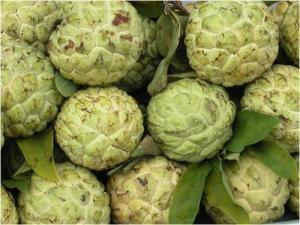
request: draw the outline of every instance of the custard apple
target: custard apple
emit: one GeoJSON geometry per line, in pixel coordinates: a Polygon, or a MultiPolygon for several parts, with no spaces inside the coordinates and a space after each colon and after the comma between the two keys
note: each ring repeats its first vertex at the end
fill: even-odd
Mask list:
{"type": "Polygon", "coordinates": [[[160,60],[159,61],[158,53],[156,47],[156,30],[157,30],[155,22],[147,18],[142,18],[143,29],[144,35],[143,47],[142,52],[138,60],[135,64],[133,68],[118,82],[117,86],[129,92],[139,89],[145,86],[148,82],[152,80],[160,60]]]}
{"type": "Polygon", "coordinates": [[[115,223],[125,223],[130,224],[134,223],[141,224],[163,224],[168,223],[170,200],[180,177],[184,170],[184,166],[160,156],[154,157],[147,157],[138,162],[130,171],[123,173],[116,174],[110,177],[108,183],[107,188],[111,198],[112,218],[115,223]]]}
{"type": "MultiPolygon", "coordinates": [[[[261,161],[251,154],[250,150],[245,150],[240,156],[239,161],[225,161],[224,166],[224,170],[233,196],[238,204],[245,209],[249,216],[250,223],[257,224],[268,223],[281,217],[284,212],[284,205],[287,201],[289,196],[288,181],[285,179],[280,177],[276,174],[268,167],[264,165],[261,161]]],[[[211,207],[206,200],[204,201],[205,207],[207,212],[216,223],[234,223],[228,214],[227,216],[225,211],[222,211],[216,207],[211,207]]]]}
{"type": "Polygon", "coordinates": [[[200,78],[228,87],[245,84],[252,81],[258,77],[274,63],[278,52],[278,26],[272,22],[271,16],[265,4],[261,2],[235,1],[213,1],[211,2],[199,3],[197,8],[192,11],[187,24],[185,42],[187,49],[187,55],[191,66],[200,78]]]}
{"type": "Polygon", "coordinates": [[[105,192],[104,187],[90,171],[84,168],[75,166],[68,162],[66,163],[58,164],[56,167],[59,178],[58,182],[49,181],[42,178],[35,174],[31,178],[31,185],[29,190],[20,194],[18,200],[20,218],[22,223],[29,224],[75,224],[79,223],[84,224],[97,224],[102,223],[107,224],[110,220],[110,205],[109,195],[105,192]]]}
{"type": "Polygon", "coordinates": [[[15,38],[20,38],[37,47],[41,50],[46,50],[46,46],[45,46],[48,42],[51,33],[57,25],[61,21],[62,17],[61,3],[58,1],[1,1],[1,24],[2,26],[1,31],[7,33],[15,38]]]}
{"type": "Polygon", "coordinates": [[[59,145],[66,154],[75,164],[95,170],[102,170],[110,168],[128,159],[133,151],[137,146],[143,133],[143,116],[135,100],[123,91],[113,87],[105,88],[89,88],[84,90],[80,90],[66,101],[57,117],[55,124],[56,138],[59,145]]]}
{"type": "Polygon", "coordinates": [[[4,131],[4,135],[8,137],[26,137],[44,129],[49,121],[53,120],[58,111],[58,107],[62,100],[62,97],[56,89],[54,80],[55,76],[54,68],[52,66],[49,59],[41,52],[31,47],[25,42],[21,40],[16,40],[7,35],[2,32],[1,39],[1,106],[4,131]]]}
{"type": "Polygon", "coordinates": [[[69,2],[64,4],[63,10],[65,14],[63,21],[52,34],[49,41],[49,54],[52,62],[65,78],[70,79],[79,84],[84,84],[92,86],[116,82],[126,75],[135,64],[141,54],[143,38],[142,25],[141,20],[134,7],[129,3],[125,1],[107,1],[69,2]]]}
{"type": "Polygon", "coordinates": [[[273,65],[272,68],[265,72],[262,77],[247,86],[245,90],[245,93],[241,100],[241,104],[244,109],[247,109],[276,116],[280,119],[280,124],[271,132],[271,137],[277,141],[290,152],[295,152],[299,151],[299,115],[300,117],[299,108],[299,70],[297,67],[285,65],[273,65]]]}
{"type": "MultiPolygon", "coordinates": [[[[298,179],[296,180],[291,180],[289,183],[290,197],[289,195],[288,205],[291,210],[292,211],[297,214],[298,218],[299,216],[299,172],[298,174],[298,179]]],[[[299,171],[299,156],[298,154],[293,158],[296,160],[298,169],[299,171]]]]}
{"type": "Polygon", "coordinates": [[[281,24],[280,25],[280,44],[283,49],[289,58],[293,61],[295,65],[299,66],[299,2],[297,1],[290,5],[285,13],[281,24]]]}
{"type": "Polygon", "coordinates": [[[18,224],[19,218],[18,214],[13,197],[5,188],[5,187],[1,185],[1,224],[18,224]]]}
{"type": "Polygon", "coordinates": [[[221,87],[201,80],[183,79],[169,84],[166,89],[156,95],[151,99],[147,109],[148,117],[148,128],[151,135],[160,148],[166,156],[172,159],[180,161],[199,162],[207,158],[213,157],[223,146],[230,138],[232,134],[232,130],[231,126],[235,116],[235,106],[233,102],[229,100],[228,93],[221,87]]]}

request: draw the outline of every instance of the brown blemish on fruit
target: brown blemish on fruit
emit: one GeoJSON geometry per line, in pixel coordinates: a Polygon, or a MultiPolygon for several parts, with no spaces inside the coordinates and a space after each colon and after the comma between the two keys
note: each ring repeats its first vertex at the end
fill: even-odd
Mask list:
{"type": "Polygon", "coordinates": [[[67,50],[71,48],[74,48],[75,44],[72,40],[68,40],[68,45],[65,46],[64,49],[67,50]]]}
{"type": "Polygon", "coordinates": [[[128,34],[125,34],[120,36],[122,38],[120,39],[131,41],[133,40],[133,37],[132,36],[128,34]]]}
{"type": "Polygon", "coordinates": [[[112,22],[113,25],[117,26],[124,23],[128,23],[129,19],[128,14],[129,13],[123,10],[119,10],[119,11],[115,13],[115,17],[113,21],[112,22]]]}

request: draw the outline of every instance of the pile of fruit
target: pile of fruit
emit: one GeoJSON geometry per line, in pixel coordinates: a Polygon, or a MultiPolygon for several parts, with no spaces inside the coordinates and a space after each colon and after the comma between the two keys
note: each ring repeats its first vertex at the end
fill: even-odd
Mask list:
{"type": "Polygon", "coordinates": [[[202,1],[192,3],[149,1],[1,1],[1,223],[68,224],[131,223],[164,224],[203,223],[205,216],[209,217],[216,223],[267,223],[281,219],[287,207],[299,217],[299,32],[299,1],[274,2],[251,1],[202,1]]]}

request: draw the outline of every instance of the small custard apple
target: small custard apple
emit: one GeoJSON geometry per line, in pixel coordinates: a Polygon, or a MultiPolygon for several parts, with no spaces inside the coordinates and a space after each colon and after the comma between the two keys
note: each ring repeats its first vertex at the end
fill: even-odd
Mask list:
{"type": "Polygon", "coordinates": [[[18,200],[18,206],[21,223],[28,224],[75,224],[79,223],[84,224],[97,224],[102,223],[106,224],[110,222],[110,205],[109,195],[105,192],[104,187],[90,171],[84,168],[76,166],[68,162],[59,164],[56,167],[59,179],[58,182],[49,181],[40,177],[36,174],[32,175],[30,188],[28,191],[20,193],[18,200]]]}
{"type": "Polygon", "coordinates": [[[278,26],[272,22],[271,16],[266,6],[263,2],[233,1],[212,1],[198,4],[197,8],[192,11],[187,24],[185,42],[187,49],[187,55],[191,66],[200,78],[228,87],[245,84],[252,81],[258,77],[274,63],[278,52],[278,41],[279,37],[278,30],[278,26]]]}
{"type": "Polygon", "coordinates": [[[23,41],[14,39],[2,32],[1,39],[1,106],[4,131],[4,135],[8,137],[27,137],[32,135],[36,132],[43,130],[49,121],[53,120],[58,111],[58,107],[62,100],[62,97],[55,87],[55,73],[50,61],[42,52],[35,49],[23,41]]]}
{"type": "MultiPolygon", "coordinates": [[[[289,183],[290,197],[289,195],[288,205],[291,210],[292,211],[298,215],[299,218],[299,172],[298,174],[298,179],[296,180],[291,180],[289,183]]],[[[297,154],[294,158],[296,161],[298,169],[299,171],[299,155],[297,154]]]]}
{"type": "Polygon", "coordinates": [[[157,32],[156,24],[154,21],[147,18],[142,18],[143,29],[144,35],[143,47],[142,52],[138,60],[135,64],[133,68],[118,82],[118,87],[127,91],[131,92],[139,89],[145,86],[148,82],[152,80],[160,60],[159,61],[158,52],[156,48],[156,30],[157,32]]]}
{"type": "Polygon", "coordinates": [[[52,34],[49,41],[49,54],[52,62],[65,78],[70,79],[79,84],[85,84],[91,86],[114,83],[126,75],[135,64],[141,54],[142,48],[143,36],[142,23],[140,17],[133,6],[129,3],[125,1],[107,1],[69,2],[64,4],[64,10],[65,16],[62,23],[58,27],[52,34]]]}
{"type": "Polygon", "coordinates": [[[273,65],[272,68],[266,71],[261,78],[250,84],[246,87],[244,95],[241,100],[241,104],[244,109],[252,110],[276,116],[280,119],[280,124],[271,132],[271,137],[277,141],[290,152],[295,152],[299,151],[299,115],[300,117],[299,108],[299,70],[297,67],[285,65],[273,65]]]}
{"type": "Polygon", "coordinates": [[[87,89],[81,90],[67,100],[62,107],[55,123],[56,139],[62,149],[70,159],[75,164],[95,170],[101,170],[108,169],[128,159],[133,151],[137,146],[143,133],[143,116],[135,100],[123,91],[115,87],[100,88],[92,87],[87,89]]]}
{"type": "Polygon", "coordinates": [[[207,158],[213,157],[223,146],[230,138],[232,134],[232,125],[235,115],[235,106],[233,102],[229,100],[228,94],[222,87],[200,80],[186,79],[182,79],[169,84],[163,91],[156,95],[151,99],[147,109],[148,119],[148,128],[151,135],[160,148],[166,156],[172,159],[180,161],[199,162],[207,158]]]}
{"type": "MultiPolygon", "coordinates": [[[[224,169],[230,189],[235,200],[249,215],[250,223],[257,224],[267,223],[280,218],[284,212],[284,205],[287,201],[289,196],[288,180],[280,177],[276,174],[268,167],[264,165],[261,161],[251,154],[250,150],[245,150],[241,155],[238,162],[236,161],[225,161],[224,165],[224,169]]],[[[216,223],[234,223],[228,214],[224,211],[220,210],[216,207],[211,207],[206,200],[204,201],[205,207],[207,212],[216,223]]]]}
{"type": "Polygon", "coordinates": [[[180,177],[184,170],[184,166],[176,162],[167,159],[161,156],[154,157],[147,157],[138,162],[130,171],[113,175],[109,179],[107,187],[109,193],[111,197],[111,202],[112,218],[115,223],[136,224],[164,224],[168,223],[170,200],[180,177]]]}
{"type": "Polygon", "coordinates": [[[298,1],[293,3],[293,4],[289,6],[285,14],[279,27],[280,31],[280,44],[283,49],[287,55],[293,62],[295,65],[299,66],[299,3],[298,1]]]}
{"type": "Polygon", "coordinates": [[[18,224],[19,218],[18,214],[13,197],[5,188],[5,187],[1,185],[1,224],[18,224]]]}
{"type": "Polygon", "coordinates": [[[46,49],[45,45],[46,45],[49,39],[51,33],[56,26],[61,20],[62,16],[61,3],[58,1],[1,1],[1,24],[2,26],[1,31],[7,33],[15,38],[19,38],[26,41],[30,44],[32,44],[40,49],[45,51],[46,49]]]}

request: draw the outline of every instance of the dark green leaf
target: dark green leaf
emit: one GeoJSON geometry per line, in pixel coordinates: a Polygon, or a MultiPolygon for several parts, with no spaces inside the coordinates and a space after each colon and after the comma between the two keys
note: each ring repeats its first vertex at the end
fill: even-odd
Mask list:
{"type": "Polygon", "coordinates": [[[254,145],[249,147],[249,149],[251,149],[250,153],[254,155],[261,160],[261,162],[273,170],[273,172],[282,177],[288,179],[293,179],[293,180],[298,178],[298,172],[297,165],[295,161],[289,153],[289,152],[275,142],[269,141],[264,140],[254,145]]]}
{"type": "Polygon", "coordinates": [[[60,93],[61,95],[65,97],[69,97],[77,91],[79,87],[78,86],[78,85],[74,83],[70,80],[64,78],[60,73],[56,73],[55,76],[55,82],[56,88],[60,93]]]}
{"type": "Polygon", "coordinates": [[[271,6],[273,4],[277,2],[278,1],[264,1],[264,2],[267,6],[271,6]]]}
{"type": "Polygon", "coordinates": [[[218,209],[223,212],[232,219],[234,223],[241,224],[249,224],[250,222],[248,214],[244,209],[233,201],[231,192],[228,192],[228,190],[225,186],[224,182],[224,178],[222,177],[221,164],[221,160],[216,157],[210,161],[212,166],[212,170],[208,176],[206,181],[204,190],[205,196],[206,201],[209,206],[218,209]]]}
{"type": "Polygon", "coordinates": [[[24,160],[24,162],[13,175],[14,178],[16,176],[22,174],[31,170],[31,168],[24,160]]]}
{"type": "Polygon", "coordinates": [[[166,87],[167,83],[167,75],[169,66],[174,55],[176,51],[177,47],[179,43],[181,27],[180,22],[177,15],[171,10],[169,9],[168,11],[173,24],[172,31],[172,38],[170,46],[167,56],[161,61],[157,69],[154,77],[150,84],[149,84],[147,89],[149,94],[152,95],[152,96],[161,91],[166,87]]]}
{"type": "Polygon", "coordinates": [[[26,192],[29,189],[31,181],[30,176],[29,178],[22,180],[11,179],[7,180],[3,180],[2,183],[4,185],[8,188],[11,189],[16,188],[20,191],[22,192],[26,192]]]}
{"type": "Polygon", "coordinates": [[[256,112],[247,110],[243,110],[238,112],[234,124],[234,130],[232,139],[226,144],[225,149],[229,151],[238,153],[243,151],[246,146],[254,144],[262,140],[269,135],[269,134],[273,129],[275,127],[279,124],[280,120],[276,117],[256,112]]]}
{"type": "Polygon", "coordinates": [[[58,179],[53,158],[53,131],[54,130],[50,129],[37,134],[29,138],[19,139],[18,138],[17,142],[24,156],[27,163],[34,171],[37,174],[43,178],[53,181],[57,181],[58,179]]]}
{"type": "Polygon", "coordinates": [[[169,220],[169,224],[192,224],[194,221],[199,210],[200,203],[203,190],[206,178],[211,169],[210,164],[205,161],[198,164],[190,164],[181,177],[177,185],[172,197],[170,205],[169,220]]]}
{"type": "Polygon", "coordinates": [[[163,13],[164,9],[164,5],[162,1],[132,1],[133,6],[137,9],[138,13],[143,16],[149,18],[157,18],[163,13]]]}

